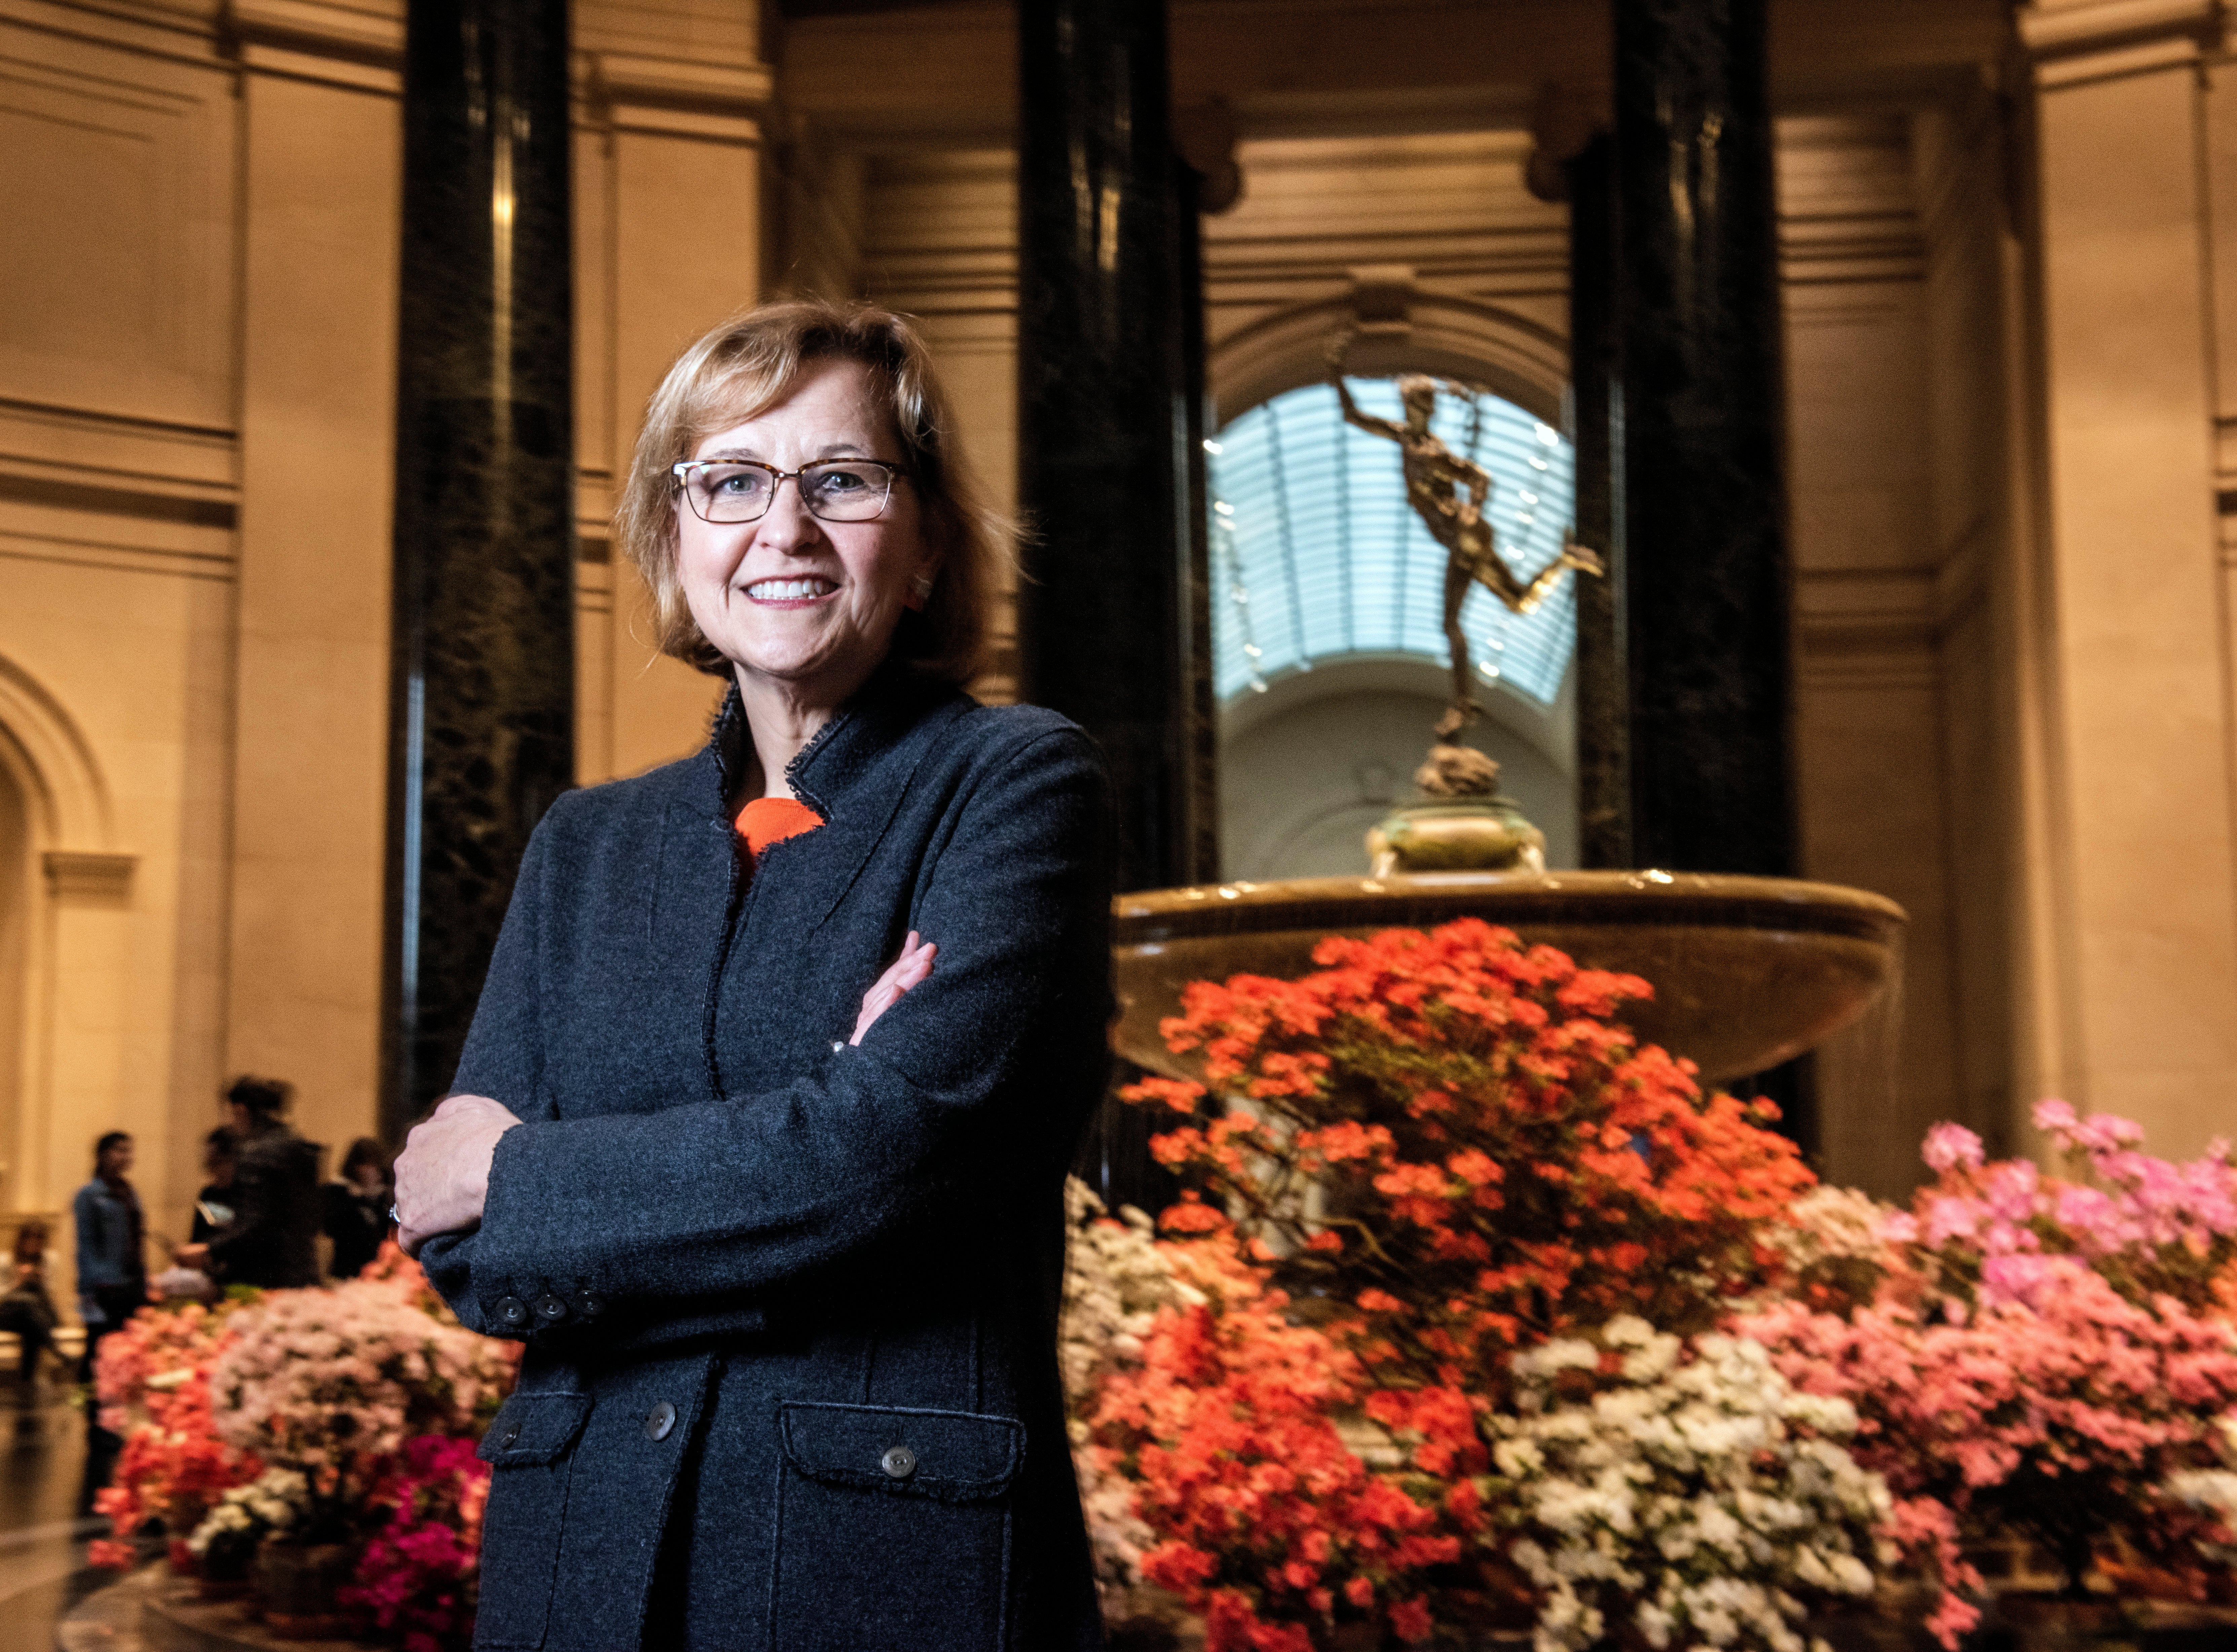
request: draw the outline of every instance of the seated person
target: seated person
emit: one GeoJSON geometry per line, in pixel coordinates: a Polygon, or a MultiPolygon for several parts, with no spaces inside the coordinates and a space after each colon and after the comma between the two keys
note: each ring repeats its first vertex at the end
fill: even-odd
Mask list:
{"type": "Polygon", "coordinates": [[[23,1223],[16,1237],[8,1291],[0,1297],[0,1331],[13,1332],[19,1339],[19,1357],[16,1372],[19,1404],[27,1411],[36,1404],[36,1378],[41,1353],[51,1348],[57,1316],[46,1283],[45,1266],[49,1232],[45,1224],[31,1219],[23,1223]]]}

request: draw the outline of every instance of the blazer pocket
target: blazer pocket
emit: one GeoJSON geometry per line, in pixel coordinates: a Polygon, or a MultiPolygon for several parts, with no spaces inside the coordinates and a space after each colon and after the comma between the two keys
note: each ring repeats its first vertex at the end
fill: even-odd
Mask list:
{"type": "Polygon", "coordinates": [[[589,1395],[556,1392],[520,1392],[507,1398],[478,1448],[478,1455],[493,1466],[483,1534],[475,1642],[476,1648],[533,1648],[543,1644],[553,1593],[573,1460],[572,1448],[591,1409],[589,1395]]]}
{"type": "Polygon", "coordinates": [[[780,1404],[777,1421],[782,1450],[775,1534],[769,1645],[787,1652],[854,1652],[866,1647],[907,1646],[930,1652],[993,1652],[1005,1645],[1013,1483],[1026,1444],[1024,1425],[1014,1418],[931,1410],[789,1402],[780,1404]]]}

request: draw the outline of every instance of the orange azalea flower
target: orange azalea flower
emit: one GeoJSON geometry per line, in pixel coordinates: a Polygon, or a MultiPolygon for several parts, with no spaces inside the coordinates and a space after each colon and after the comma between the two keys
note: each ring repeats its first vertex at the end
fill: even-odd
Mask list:
{"type": "MultiPolygon", "coordinates": [[[[1093,1450],[1133,1483],[1139,1516],[1164,1539],[1144,1573],[1207,1613],[1209,1652],[1308,1647],[1341,1622],[1382,1622],[1402,1641],[1426,1639],[1433,1625],[1488,1626],[1510,1572],[1475,1477],[1489,1471],[1482,1418],[1506,1402],[1515,1351],[1626,1312],[1662,1326],[1707,1325],[1732,1297],[1773,1282],[1784,1263],[1764,1232],[1813,1180],[1766,1104],[1703,1093],[1691,1064],[1637,1041],[1614,1014],[1652,991],[1639,977],[1592,969],[1480,921],[1321,941],[1313,973],[1294,982],[1248,975],[1191,985],[1163,1030],[1174,1050],[1201,1052],[1211,1091],[1249,1099],[1250,1107],[1153,1136],[1156,1157],[1201,1186],[1161,1218],[1169,1252],[1206,1301],[1160,1314],[1139,1366],[1112,1378],[1092,1417],[1093,1450]],[[1397,1449],[1370,1467],[1335,1420],[1364,1416],[1397,1449]]],[[[1222,1107],[1198,1087],[1148,1079],[1124,1094],[1136,1103],[1200,1117],[1222,1107]]]]}

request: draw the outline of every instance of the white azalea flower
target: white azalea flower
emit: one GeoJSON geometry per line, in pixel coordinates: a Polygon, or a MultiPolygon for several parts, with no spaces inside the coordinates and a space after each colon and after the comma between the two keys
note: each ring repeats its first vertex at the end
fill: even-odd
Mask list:
{"type": "Polygon", "coordinates": [[[1581,1652],[1603,1636],[1613,1616],[1627,1616],[1650,1646],[1727,1646],[1739,1652],[1806,1652],[1796,1627],[1807,1610],[1794,1591],[1863,1596],[1872,1590],[1877,1525],[1891,1503],[1884,1482],[1861,1470],[1841,1444],[1857,1426],[1852,1408],[1792,1392],[1760,1345],[1741,1338],[1707,1335],[1686,1343],[1628,1316],[1607,1326],[1597,1342],[1564,1338],[1515,1360],[1518,1415],[1495,1419],[1492,1455],[1517,1535],[1509,1554],[1544,1595],[1534,1636],[1537,1652],[1581,1652]],[[1621,1369],[1587,1403],[1563,1402],[1554,1389],[1561,1372],[1600,1370],[1599,1345],[1623,1351],[1621,1369]]]}
{"type": "MultiPolygon", "coordinates": [[[[1066,1186],[1069,1234],[1062,1292],[1059,1364],[1072,1416],[1068,1427],[1072,1445],[1085,1448],[1091,1439],[1084,1412],[1108,1372],[1140,1363],[1143,1343],[1162,1306],[1204,1306],[1205,1295],[1175,1277],[1157,1246],[1154,1221],[1144,1213],[1125,1206],[1112,1218],[1101,1200],[1075,1177],[1066,1186]]],[[[1099,1589],[1106,1591],[1138,1584],[1140,1557],[1156,1543],[1155,1535],[1135,1512],[1132,1490],[1121,1477],[1104,1475],[1092,1451],[1082,1449],[1073,1454],[1099,1589]]]]}

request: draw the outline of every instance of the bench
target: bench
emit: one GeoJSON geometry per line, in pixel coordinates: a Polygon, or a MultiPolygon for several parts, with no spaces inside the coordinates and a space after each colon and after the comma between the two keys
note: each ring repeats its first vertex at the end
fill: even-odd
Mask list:
{"type": "MultiPolygon", "coordinates": [[[[82,1325],[65,1325],[57,1326],[53,1334],[51,1347],[74,1367],[82,1357],[86,1340],[85,1330],[82,1325]]],[[[0,1371],[13,1373],[20,1368],[21,1356],[20,1338],[12,1332],[0,1332],[0,1371]]]]}

